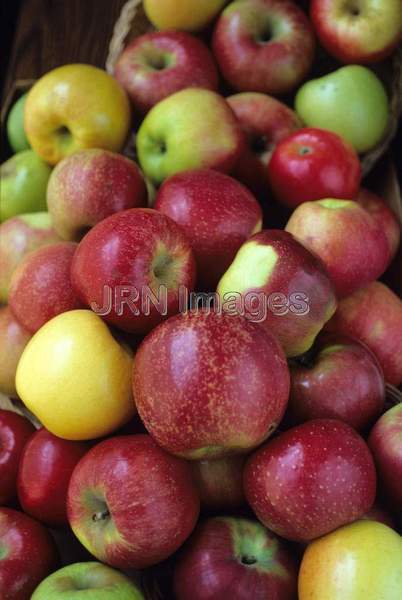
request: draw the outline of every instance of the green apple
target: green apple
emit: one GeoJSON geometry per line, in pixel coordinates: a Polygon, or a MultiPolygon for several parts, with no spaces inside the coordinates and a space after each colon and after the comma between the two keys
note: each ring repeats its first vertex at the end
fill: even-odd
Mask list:
{"type": "Polygon", "coordinates": [[[386,130],[389,118],[389,103],[386,91],[382,83],[374,73],[366,67],[350,64],[320,78],[305,83],[298,91],[295,102],[296,111],[306,126],[322,128],[335,132],[351,143],[358,153],[367,152],[378,144],[383,137],[386,130]]]}
{"type": "Polygon", "coordinates": [[[27,94],[24,94],[15,102],[10,111],[7,121],[7,134],[10,146],[16,153],[30,148],[30,145],[25,133],[24,124],[24,110],[27,94]]]}
{"type": "Polygon", "coordinates": [[[0,166],[0,222],[19,214],[46,211],[46,195],[47,185],[51,170],[48,164],[38,157],[33,150],[25,150],[16,154],[0,166]]]}
{"type": "Polygon", "coordinates": [[[127,577],[118,571],[100,563],[94,562],[71,564],[55,572],[42,581],[31,596],[31,600],[144,600],[144,596],[136,585],[127,577]]]}

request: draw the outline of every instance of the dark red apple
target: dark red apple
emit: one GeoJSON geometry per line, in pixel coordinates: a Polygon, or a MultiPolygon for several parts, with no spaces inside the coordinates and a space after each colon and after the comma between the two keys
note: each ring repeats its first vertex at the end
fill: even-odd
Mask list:
{"type": "Polygon", "coordinates": [[[247,457],[243,455],[235,455],[213,460],[192,461],[191,465],[193,470],[194,477],[200,492],[201,504],[204,508],[215,510],[226,510],[238,508],[245,504],[245,499],[243,487],[243,470],[247,457]]]}
{"type": "Polygon", "coordinates": [[[399,247],[401,235],[401,227],[396,216],[383,198],[364,188],[361,188],[356,198],[356,200],[364,209],[368,211],[382,229],[387,238],[389,245],[391,257],[394,257],[399,247]]]}

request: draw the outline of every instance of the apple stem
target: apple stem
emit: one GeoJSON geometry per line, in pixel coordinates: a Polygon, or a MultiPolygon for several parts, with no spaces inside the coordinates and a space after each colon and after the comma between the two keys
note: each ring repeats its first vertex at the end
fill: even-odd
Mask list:
{"type": "Polygon", "coordinates": [[[99,522],[100,521],[105,520],[110,516],[110,512],[106,509],[107,510],[97,512],[92,516],[92,520],[95,522],[99,522]]]}
{"type": "Polygon", "coordinates": [[[257,561],[257,559],[253,556],[245,555],[241,557],[241,562],[246,565],[252,565],[256,563],[257,561]]]}

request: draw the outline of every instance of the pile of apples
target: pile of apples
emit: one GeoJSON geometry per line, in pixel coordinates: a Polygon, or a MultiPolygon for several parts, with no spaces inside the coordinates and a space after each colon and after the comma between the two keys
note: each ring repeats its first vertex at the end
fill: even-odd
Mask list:
{"type": "Polygon", "coordinates": [[[289,0],[144,0],[145,13],[157,30],[134,39],[119,56],[113,76],[88,64],[63,65],[46,74],[13,106],[7,123],[9,142],[16,153],[1,166],[0,307],[0,393],[20,400],[42,426],[37,431],[27,417],[0,409],[0,599],[5,600],[141,600],[144,596],[134,572],[168,561],[173,598],[186,600],[401,600],[402,576],[402,403],[389,409],[385,390],[402,385],[402,301],[380,279],[396,256],[401,234],[399,222],[383,198],[362,187],[361,155],[375,148],[386,135],[390,114],[388,95],[372,64],[390,58],[402,38],[401,0],[311,0],[308,7],[289,0]],[[73,548],[76,563],[64,566],[66,545],[73,548]],[[128,140],[136,149],[136,161],[122,154],[128,140]],[[324,48],[332,70],[318,73],[324,48]]]}

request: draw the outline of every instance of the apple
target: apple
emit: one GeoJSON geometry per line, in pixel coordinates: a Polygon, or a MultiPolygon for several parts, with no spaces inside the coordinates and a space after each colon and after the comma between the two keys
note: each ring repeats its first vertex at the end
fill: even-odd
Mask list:
{"type": "Polygon", "coordinates": [[[387,238],[389,245],[391,258],[393,258],[396,254],[399,247],[401,235],[401,227],[396,216],[383,198],[364,188],[361,188],[356,198],[356,200],[364,209],[368,211],[382,229],[387,238]]]}
{"type": "Polygon", "coordinates": [[[68,496],[68,515],[71,527],[82,544],[99,560],[117,568],[144,568],[164,560],[179,548],[194,528],[199,515],[199,495],[192,478],[190,466],[184,461],[166,453],[147,435],[133,435],[111,438],[102,442],[91,449],[75,468],[70,481],[68,496]]]}
{"type": "Polygon", "coordinates": [[[338,134],[352,145],[358,153],[363,153],[372,149],[382,140],[388,124],[389,116],[389,103],[386,91],[380,79],[368,68],[357,65],[349,65],[306,83],[299,89],[295,101],[296,112],[307,127],[313,127],[326,129],[338,134]]]}
{"type": "Polygon", "coordinates": [[[1,191],[0,214],[0,223],[22,213],[37,212],[46,210],[46,189],[51,170],[49,166],[32,150],[26,150],[16,154],[1,165],[0,170],[0,187],[1,191]]]}
{"type": "Polygon", "coordinates": [[[0,597],[4,600],[30,600],[32,594],[37,585],[56,567],[57,553],[56,548],[50,535],[44,527],[32,518],[16,510],[0,507],[0,597]]]}
{"type": "Polygon", "coordinates": [[[76,310],[63,313],[48,321],[32,338],[23,352],[17,368],[16,385],[18,395],[27,407],[50,432],[62,438],[72,440],[88,440],[110,434],[131,419],[136,412],[131,393],[131,379],[132,357],[128,349],[117,342],[102,319],[89,310],[76,310]]]}
{"type": "Polygon", "coordinates": [[[277,145],[272,155],[268,168],[270,186],[278,200],[289,207],[294,208],[303,202],[318,200],[330,197],[349,200],[354,199],[359,190],[361,175],[361,168],[359,158],[353,147],[339,136],[329,131],[315,128],[304,128],[288,136],[277,145]]]}
{"type": "Polygon", "coordinates": [[[127,331],[138,334],[145,334],[167,317],[180,311],[180,288],[193,289],[195,282],[195,262],[189,241],[182,230],[172,219],[153,209],[131,209],[111,216],[96,225],[81,241],[75,254],[71,269],[71,279],[74,288],[83,302],[103,317],[105,321],[127,331]],[[151,302],[151,296],[155,301],[151,302]]]}
{"type": "Polygon", "coordinates": [[[398,386],[402,383],[402,301],[393,291],[380,282],[373,282],[364,288],[341,300],[334,316],[328,323],[326,327],[327,331],[353,336],[366,344],[376,356],[383,370],[385,379],[389,383],[398,386]]]}
{"type": "Polygon", "coordinates": [[[160,102],[150,110],[143,121],[138,132],[136,143],[140,164],[147,177],[156,184],[160,184],[168,177],[178,172],[199,168],[211,168],[228,173],[236,163],[244,144],[241,128],[233,112],[225,100],[213,91],[199,88],[188,88],[175,93],[160,102]]]}
{"type": "Polygon", "coordinates": [[[380,2],[376,0],[352,0],[348,3],[341,0],[312,0],[310,7],[311,18],[321,43],[331,55],[344,63],[366,64],[376,62],[384,59],[391,55],[398,45],[402,37],[402,6],[400,0],[388,0],[380,2]]]}
{"type": "Polygon", "coordinates": [[[355,339],[333,334],[319,336],[310,354],[295,360],[290,366],[291,380],[291,390],[288,409],[288,415],[292,423],[301,423],[312,419],[323,418],[339,419],[359,431],[364,430],[380,416],[385,403],[385,385],[382,370],[374,354],[363,344],[355,339]]]}
{"type": "Polygon", "coordinates": [[[191,463],[194,477],[200,492],[201,506],[208,509],[217,510],[222,510],[237,509],[245,504],[245,500],[243,488],[243,468],[247,457],[243,455],[234,455],[212,460],[206,460],[194,461],[191,463]]]}
{"type": "Polygon", "coordinates": [[[289,373],[283,351],[274,336],[260,326],[237,314],[229,315],[206,309],[183,313],[170,319],[155,329],[144,339],[135,356],[133,374],[133,392],[138,412],[148,431],[161,447],[174,454],[191,460],[220,458],[227,455],[244,453],[263,442],[276,428],[283,417],[289,395],[289,373]],[[155,378],[155,364],[159,367],[155,378]]]}
{"type": "Polygon", "coordinates": [[[216,16],[225,5],[227,0],[195,0],[144,0],[144,6],[145,12],[148,18],[157,29],[167,30],[181,30],[193,32],[204,29],[216,16]]]}
{"type": "Polygon", "coordinates": [[[14,103],[7,117],[7,135],[10,146],[14,152],[18,152],[29,149],[30,145],[25,133],[24,126],[24,111],[27,93],[25,93],[14,103]]]}
{"type": "Polygon", "coordinates": [[[114,78],[101,69],[85,64],[68,64],[52,70],[37,80],[29,92],[26,102],[24,124],[27,137],[31,145],[41,158],[52,165],[56,164],[67,155],[86,148],[100,148],[117,152],[121,150],[127,137],[130,125],[130,104],[125,92],[114,78]]]}
{"type": "Polygon", "coordinates": [[[390,249],[386,235],[375,219],[357,203],[352,201],[327,198],[322,200],[310,202],[305,202],[296,208],[289,220],[285,229],[296,237],[309,250],[319,256],[325,265],[334,284],[338,298],[348,296],[381,276],[391,262],[390,249]]]}
{"type": "Polygon", "coordinates": [[[271,530],[284,538],[301,542],[307,542],[332,531],[363,516],[373,505],[376,492],[376,473],[373,459],[364,440],[348,424],[332,419],[316,419],[290,429],[276,437],[254,453],[247,462],[244,472],[244,487],[247,500],[260,521],[271,530]]]}
{"type": "Polygon", "coordinates": [[[231,309],[232,300],[241,309],[244,305],[246,315],[262,324],[266,330],[274,334],[281,344],[287,356],[296,356],[304,353],[311,347],[316,336],[335,311],[336,301],[332,284],[322,262],[287,232],[276,230],[264,230],[250,238],[239,250],[233,262],[218,284],[217,291],[222,301],[231,309]]]}
{"type": "Polygon", "coordinates": [[[17,394],[15,386],[15,376],[18,363],[21,355],[24,349],[31,337],[31,333],[22,326],[15,317],[9,307],[0,307],[0,393],[15,398],[17,394]]]}
{"type": "Polygon", "coordinates": [[[289,92],[299,84],[307,74],[313,62],[315,46],[313,30],[305,14],[295,3],[288,0],[238,0],[231,3],[221,14],[215,27],[212,45],[214,54],[225,78],[235,90],[247,92],[260,92],[276,95],[289,92]]]}
{"type": "Polygon", "coordinates": [[[402,541],[398,533],[383,524],[364,520],[347,525],[311,543],[304,554],[299,575],[299,600],[400,600],[402,569],[402,541]]]}
{"type": "Polygon", "coordinates": [[[216,91],[218,87],[218,71],[211,53],[205,44],[189,34],[184,32],[167,31],[165,32],[151,32],[138,37],[125,48],[118,59],[114,69],[114,76],[126,90],[135,108],[144,113],[148,112],[153,106],[165,98],[182,89],[192,87],[211,89],[216,91]]]}
{"type": "Polygon", "coordinates": [[[67,514],[67,491],[71,475],[76,465],[89,448],[85,443],[65,440],[53,435],[44,428],[41,428],[30,438],[23,450],[20,460],[18,475],[18,497],[22,508],[24,512],[51,527],[62,527],[68,525],[67,514]]]}
{"type": "Polygon", "coordinates": [[[175,174],[164,182],[157,195],[154,208],[172,219],[181,226],[191,243],[197,264],[198,284],[203,289],[214,290],[221,277],[230,265],[243,242],[262,228],[262,211],[257,201],[247,189],[233,178],[213,170],[202,169],[175,174]]]}
{"type": "Polygon", "coordinates": [[[179,557],[174,570],[174,591],[176,600],[198,600],[232,598],[239,600],[260,599],[295,600],[297,588],[297,571],[292,557],[283,542],[257,522],[245,518],[215,517],[200,523],[179,557]]]}

